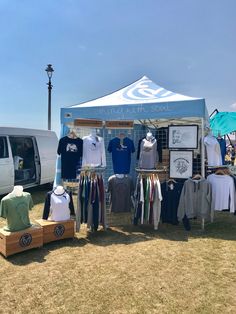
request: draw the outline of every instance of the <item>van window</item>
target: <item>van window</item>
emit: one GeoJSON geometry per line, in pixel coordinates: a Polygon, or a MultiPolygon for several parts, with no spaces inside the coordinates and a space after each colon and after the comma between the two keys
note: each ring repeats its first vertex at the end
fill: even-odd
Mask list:
{"type": "Polygon", "coordinates": [[[35,152],[33,138],[34,137],[10,136],[9,139],[12,151],[13,159],[14,163],[15,177],[15,183],[24,185],[23,184],[35,182],[37,178],[36,171],[35,156],[35,152]]]}
{"type": "Polygon", "coordinates": [[[8,158],[9,156],[8,148],[7,145],[7,141],[6,137],[0,137],[0,158],[8,158]]]}

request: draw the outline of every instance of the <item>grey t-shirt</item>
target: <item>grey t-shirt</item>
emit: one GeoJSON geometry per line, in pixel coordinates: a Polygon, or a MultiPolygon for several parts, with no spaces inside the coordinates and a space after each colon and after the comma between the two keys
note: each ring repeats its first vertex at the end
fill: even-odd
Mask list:
{"type": "Polygon", "coordinates": [[[133,194],[134,190],[133,182],[130,176],[125,175],[123,178],[121,178],[115,175],[112,175],[108,180],[108,192],[110,192],[111,196],[111,212],[130,212],[131,210],[131,195],[133,194]]]}

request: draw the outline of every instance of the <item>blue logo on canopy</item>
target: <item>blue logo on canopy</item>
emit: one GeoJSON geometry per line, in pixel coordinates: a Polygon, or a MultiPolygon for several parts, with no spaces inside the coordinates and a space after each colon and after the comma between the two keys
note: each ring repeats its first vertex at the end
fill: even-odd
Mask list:
{"type": "Polygon", "coordinates": [[[164,88],[160,87],[152,82],[152,81],[148,79],[143,80],[135,83],[125,89],[123,93],[123,97],[124,99],[135,100],[147,100],[163,98],[169,97],[175,95],[173,92],[165,90],[164,88]]]}

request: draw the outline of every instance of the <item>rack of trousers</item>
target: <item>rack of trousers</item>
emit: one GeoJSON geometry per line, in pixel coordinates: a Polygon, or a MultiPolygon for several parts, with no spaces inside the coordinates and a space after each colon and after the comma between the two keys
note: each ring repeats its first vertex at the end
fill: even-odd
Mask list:
{"type": "Polygon", "coordinates": [[[99,225],[102,225],[104,230],[106,230],[106,209],[105,192],[104,181],[102,173],[105,170],[96,168],[95,169],[83,170],[81,171],[78,182],[78,188],[77,207],[75,211],[76,221],[76,231],[80,231],[81,224],[87,224],[87,228],[88,228],[92,231],[97,231],[99,225]]]}

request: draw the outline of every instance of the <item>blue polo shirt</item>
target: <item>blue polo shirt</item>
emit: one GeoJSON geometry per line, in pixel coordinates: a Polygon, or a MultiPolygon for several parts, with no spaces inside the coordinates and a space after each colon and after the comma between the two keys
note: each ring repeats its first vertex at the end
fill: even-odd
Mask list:
{"type": "Polygon", "coordinates": [[[114,139],[110,140],[108,147],[108,152],[112,153],[112,155],[113,169],[115,174],[128,174],[130,171],[131,157],[131,153],[135,152],[134,144],[132,140],[127,137],[123,138],[123,142],[120,138],[116,137],[114,139]]]}

